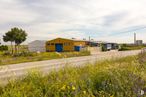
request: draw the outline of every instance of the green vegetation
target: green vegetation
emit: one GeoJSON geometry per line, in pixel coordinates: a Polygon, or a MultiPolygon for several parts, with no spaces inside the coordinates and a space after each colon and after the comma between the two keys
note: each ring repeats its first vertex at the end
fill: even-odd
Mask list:
{"type": "Polygon", "coordinates": [[[0,51],[8,51],[8,46],[4,45],[1,45],[0,47],[0,51]]]}
{"type": "Polygon", "coordinates": [[[20,63],[27,62],[39,61],[46,60],[61,58],[74,57],[81,56],[85,56],[90,55],[90,52],[89,51],[75,52],[71,52],[57,53],[53,52],[49,53],[48,52],[42,53],[32,53],[28,51],[28,46],[24,45],[21,45],[21,43],[23,43],[27,38],[27,33],[23,30],[15,27],[10,30],[11,31],[6,32],[4,36],[3,37],[3,41],[6,42],[11,42],[11,45],[9,46],[0,46],[0,65],[4,65],[20,63]]]}
{"type": "Polygon", "coordinates": [[[121,51],[134,50],[139,50],[146,47],[146,46],[142,45],[138,46],[134,45],[130,45],[122,44],[120,49],[118,50],[121,51]]]}
{"type": "Polygon", "coordinates": [[[9,84],[4,87],[0,87],[0,96],[3,97],[140,97],[140,90],[143,90],[146,86],[146,68],[145,64],[141,63],[139,63],[139,59],[142,57],[137,56],[133,56],[129,57],[112,60],[108,60],[94,64],[88,64],[87,66],[83,67],[67,67],[57,72],[52,72],[46,76],[44,76],[40,73],[33,71],[30,75],[30,73],[24,78],[20,79],[16,81],[10,81],[9,84]]]}
{"type": "Polygon", "coordinates": [[[27,38],[27,33],[23,30],[15,27],[10,30],[11,31],[6,32],[4,36],[3,37],[4,42],[11,42],[11,53],[13,56],[14,52],[15,54],[20,52],[19,51],[20,44],[24,42],[27,38]],[[13,41],[15,44],[15,46],[13,46],[13,41]]]}
{"type": "Polygon", "coordinates": [[[85,56],[90,55],[90,52],[88,51],[83,51],[79,52],[65,52],[61,53],[51,52],[38,53],[22,52],[18,54],[14,54],[13,56],[8,52],[0,52],[0,65],[14,64],[18,63],[29,62],[37,61],[48,60],[52,59],[65,58],[72,57],[85,56]]]}
{"type": "Polygon", "coordinates": [[[146,52],[141,52],[138,56],[139,63],[145,64],[146,66],[146,52]]]}
{"type": "Polygon", "coordinates": [[[103,45],[105,44],[101,44],[101,51],[104,51],[102,52],[107,51],[107,48],[103,45]]]}

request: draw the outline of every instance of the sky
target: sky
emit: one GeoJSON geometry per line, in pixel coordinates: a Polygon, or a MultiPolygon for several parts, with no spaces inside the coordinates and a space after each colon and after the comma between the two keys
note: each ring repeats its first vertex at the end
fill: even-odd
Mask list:
{"type": "Polygon", "coordinates": [[[89,35],[92,39],[99,41],[105,41],[121,43],[131,43],[134,41],[133,36],[133,32],[137,33],[137,39],[142,40],[146,43],[146,8],[145,3],[146,5],[146,0],[0,0],[0,37],[1,39],[4,34],[4,33],[8,31],[12,28],[14,27],[18,27],[24,29],[28,34],[28,38],[26,42],[27,43],[34,40],[48,40],[53,39],[58,37],[69,38],[84,39],[82,38],[88,39],[89,35]]]}

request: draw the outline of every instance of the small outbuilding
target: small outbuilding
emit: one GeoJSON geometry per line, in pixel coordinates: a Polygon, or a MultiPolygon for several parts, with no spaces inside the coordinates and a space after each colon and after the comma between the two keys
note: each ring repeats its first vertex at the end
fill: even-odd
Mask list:
{"type": "Polygon", "coordinates": [[[61,52],[76,51],[81,51],[83,47],[84,48],[86,45],[86,41],[82,40],[69,39],[61,38],[57,38],[46,42],[46,51],[49,52],[61,52]]]}
{"type": "Polygon", "coordinates": [[[36,40],[34,41],[33,41],[28,44],[28,50],[31,52],[45,52],[46,50],[46,41],[40,40],[36,40]]]}
{"type": "Polygon", "coordinates": [[[117,43],[102,43],[104,49],[108,51],[118,49],[118,47],[119,47],[117,43]]]}

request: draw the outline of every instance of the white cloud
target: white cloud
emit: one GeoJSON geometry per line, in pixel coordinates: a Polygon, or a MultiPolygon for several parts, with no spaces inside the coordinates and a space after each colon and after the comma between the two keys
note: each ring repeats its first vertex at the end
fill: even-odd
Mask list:
{"type": "Polygon", "coordinates": [[[133,32],[136,30],[139,34],[140,39],[143,39],[146,43],[146,39],[142,36],[146,35],[144,27],[146,27],[146,18],[145,7],[146,1],[144,0],[1,0],[0,3],[0,14],[1,12],[0,19],[1,19],[0,26],[0,33],[4,33],[12,27],[16,26],[20,27],[24,29],[28,32],[29,36],[29,41],[37,38],[43,39],[59,37],[76,37],[81,39],[83,38],[87,38],[88,36],[93,36],[93,38],[102,40],[120,42],[132,42],[133,40],[133,32]],[[89,34],[91,31],[92,35],[89,34]],[[140,30],[143,29],[142,31],[140,30]]]}

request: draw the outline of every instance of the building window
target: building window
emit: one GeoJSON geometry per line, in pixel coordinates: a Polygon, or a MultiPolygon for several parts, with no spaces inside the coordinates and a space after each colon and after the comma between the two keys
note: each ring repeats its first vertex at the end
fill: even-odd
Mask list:
{"type": "Polygon", "coordinates": [[[71,44],[69,43],[64,43],[64,46],[69,46],[71,44]]]}

